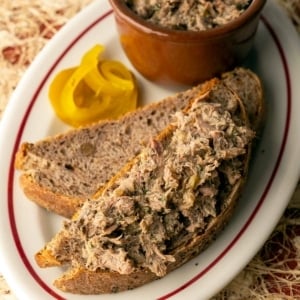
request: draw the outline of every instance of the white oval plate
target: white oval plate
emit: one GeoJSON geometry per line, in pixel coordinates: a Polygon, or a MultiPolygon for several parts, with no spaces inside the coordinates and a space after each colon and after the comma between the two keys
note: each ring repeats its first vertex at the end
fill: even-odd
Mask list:
{"type": "MultiPolygon", "coordinates": [[[[108,1],[100,0],[90,5],[67,24],[49,43],[38,56],[25,74],[11,99],[1,122],[0,145],[1,156],[0,185],[1,202],[0,207],[0,245],[1,269],[13,291],[19,299],[151,299],[206,299],[212,296],[232,280],[245,266],[261,247],[275,226],[287,205],[297,183],[300,171],[299,155],[300,151],[299,124],[300,98],[300,43],[297,33],[284,13],[270,1],[264,9],[254,47],[246,65],[259,74],[264,82],[268,113],[265,129],[252,163],[246,189],[232,219],[226,228],[206,251],[182,267],[162,279],[133,290],[117,294],[98,296],[85,296],[65,294],[55,289],[52,285],[53,280],[63,272],[60,268],[41,269],[36,266],[33,256],[53,235],[59,229],[62,219],[40,208],[25,198],[18,184],[18,174],[14,169],[14,156],[22,141],[34,141],[67,129],[55,116],[47,98],[47,91],[52,78],[60,69],[76,65],[84,52],[97,43],[105,45],[107,57],[120,60],[132,68],[122,52],[115,29],[113,16],[108,1]]],[[[157,100],[178,90],[183,87],[161,87],[147,81],[136,74],[143,89],[143,98],[145,102],[157,100]]]]}

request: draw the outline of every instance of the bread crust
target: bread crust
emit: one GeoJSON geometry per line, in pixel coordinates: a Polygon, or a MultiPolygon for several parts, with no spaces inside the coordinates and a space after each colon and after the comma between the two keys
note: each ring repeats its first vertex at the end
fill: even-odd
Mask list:
{"type": "MultiPolygon", "coordinates": [[[[158,278],[155,274],[146,269],[140,269],[130,274],[120,274],[115,272],[102,270],[93,272],[81,267],[70,269],[54,282],[55,286],[63,291],[78,294],[91,294],[114,293],[135,288],[150,282],[158,278]]],[[[205,249],[216,236],[226,225],[232,215],[246,178],[251,155],[251,150],[252,146],[249,142],[244,160],[243,176],[235,183],[226,199],[224,199],[221,210],[218,216],[209,221],[208,225],[204,232],[196,235],[186,243],[175,249],[172,254],[175,258],[175,262],[169,262],[167,266],[167,274],[181,266],[188,261],[196,256],[205,249]]],[[[48,243],[36,256],[37,263],[42,267],[46,267],[54,265],[62,265],[63,263],[56,260],[48,243]]],[[[95,198],[102,194],[114,184],[114,182],[124,174],[136,163],[137,157],[129,163],[109,181],[107,185],[96,194],[95,198]]],[[[218,83],[218,80],[214,79],[207,83],[202,87],[201,94],[204,95],[218,83]]],[[[162,142],[174,128],[170,125],[158,135],[157,139],[162,142]]],[[[244,123],[248,124],[247,115],[244,108],[243,103],[239,101],[240,109],[240,118],[243,119],[244,123]]],[[[59,237],[59,233],[50,243],[59,237]]],[[[76,220],[76,214],[72,217],[76,220]]],[[[186,111],[190,110],[189,106],[186,111]]]]}
{"type": "Polygon", "coordinates": [[[39,185],[34,181],[32,177],[26,174],[22,174],[19,179],[20,186],[22,189],[26,197],[32,201],[45,209],[50,212],[54,212],[59,215],[63,216],[67,218],[71,218],[74,214],[75,211],[79,208],[82,203],[82,199],[80,198],[70,197],[66,195],[61,195],[54,192],[44,187],[39,185]]]}

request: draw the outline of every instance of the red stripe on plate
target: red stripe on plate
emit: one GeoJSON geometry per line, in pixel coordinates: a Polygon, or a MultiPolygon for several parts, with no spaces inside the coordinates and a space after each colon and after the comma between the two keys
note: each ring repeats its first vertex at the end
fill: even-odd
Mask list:
{"type": "Polygon", "coordinates": [[[183,290],[187,288],[201,278],[221,260],[238,241],[251,223],[255,217],[263,203],[271,187],[281,162],[284,151],[285,148],[289,130],[291,114],[291,86],[290,75],[288,66],[285,54],[282,46],[274,30],[271,25],[266,18],[262,16],[261,18],[266,27],[270,33],[279,51],[283,66],[284,70],[287,88],[286,92],[287,94],[287,108],[285,128],[283,138],[277,160],[272,173],[269,180],[259,201],[252,213],[244,225],[235,237],[221,253],[205,268],[195,276],[184,284],[179,287],[173,291],[157,299],[158,300],[164,300],[169,298],[173,296],[183,290]]]}

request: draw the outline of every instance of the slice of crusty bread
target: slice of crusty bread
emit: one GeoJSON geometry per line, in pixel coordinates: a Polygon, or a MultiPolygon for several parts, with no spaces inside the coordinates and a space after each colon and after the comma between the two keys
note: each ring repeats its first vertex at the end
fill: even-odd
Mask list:
{"type": "Polygon", "coordinates": [[[37,264],[42,267],[69,265],[69,270],[54,282],[55,286],[63,291],[82,294],[93,294],[117,292],[137,287],[164,276],[199,254],[224,226],[229,220],[240,194],[247,174],[251,151],[251,144],[255,133],[250,129],[246,110],[238,95],[219,80],[215,79],[204,84],[185,110],[177,113],[173,123],[164,129],[127,164],[91,199],[85,202],[72,219],[65,222],[63,228],[36,256],[37,264]]]}
{"type": "MultiPolygon", "coordinates": [[[[128,114],[117,121],[103,121],[87,127],[68,131],[68,132],[33,143],[26,142],[22,144],[16,156],[16,168],[21,171],[20,184],[26,196],[44,208],[66,217],[71,217],[79,206],[84,202],[86,198],[90,197],[110,179],[119,169],[123,165],[139,152],[143,143],[163,129],[171,120],[173,113],[184,108],[190,100],[198,94],[202,85],[169,97],[161,101],[154,103],[128,114]]],[[[237,68],[232,71],[222,75],[222,80],[240,96],[248,112],[252,128],[256,131],[262,122],[264,106],[261,83],[258,77],[250,70],[243,68],[237,68]]]]}
{"type": "Polygon", "coordinates": [[[16,154],[15,167],[21,171],[20,184],[26,196],[30,199],[48,210],[70,218],[86,198],[91,196],[109,180],[125,163],[138,154],[143,144],[170,123],[173,113],[184,108],[192,97],[198,93],[199,87],[171,96],[161,101],[148,105],[126,115],[118,120],[101,121],[89,126],[70,130],[65,133],[43,139],[34,143],[24,142],[16,154]]]}

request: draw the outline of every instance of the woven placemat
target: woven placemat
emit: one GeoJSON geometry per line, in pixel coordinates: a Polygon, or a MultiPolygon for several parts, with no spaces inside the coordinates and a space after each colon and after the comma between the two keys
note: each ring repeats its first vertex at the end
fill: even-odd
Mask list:
{"type": "Polygon", "coordinates": [[[65,0],[61,1],[57,0],[1,0],[0,9],[0,66],[1,74],[0,81],[0,119],[13,91],[23,74],[35,57],[54,34],[73,16],[93,0],[65,0]]]}
{"type": "MultiPolygon", "coordinates": [[[[93,0],[66,0],[62,1],[56,0],[2,0],[0,8],[0,68],[2,74],[0,78],[0,119],[13,91],[23,74],[37,54],[55,33],[73,16],[93,0]]],[[[300,188],[299,184],[289,205],[274,231],[266,243],[244,270],[224,289],[212,299],[218,300],[237,299],[300,299],[300,188]]],[[[284,8],[292,20],[300,35],[300,0],[268,0],[272,1],[278,1],[284,8]]],[[[0,277],[0,300],[6,300],[15,299],[1,274],[0,277]]]]}

